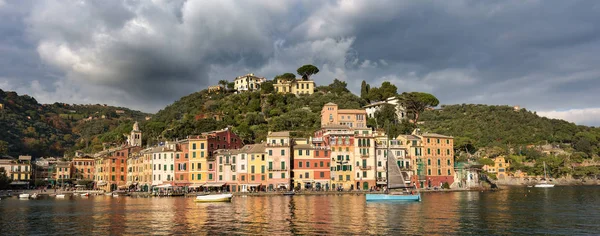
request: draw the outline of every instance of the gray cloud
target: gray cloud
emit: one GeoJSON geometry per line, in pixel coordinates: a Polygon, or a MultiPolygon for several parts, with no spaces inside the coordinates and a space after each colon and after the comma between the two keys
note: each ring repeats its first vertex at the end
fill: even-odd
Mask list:
{"type": "Polygon", "coordinates": [[[413,1],[104,1],[87,1],[69,4],[60,1],[8,2],[0,6],[0,53],[7,55],[0,58],[0,85],[30,94],[45,102],[61,101],[70,102],[110,103],[154,112],[180,97],[201,89],[221,79],[231,79],[241,74],[252,73],[270,78],[284,72],[293,72],[302,64],[313,63],[322,70],[314,79],[320,84],[327,84],[334,78],[346,80],[353,91],[358,92],[362,79],[376,85],[387,80],[396,84],[401,91],[419,90],[434,93],[445,104],[462,103],[517,104],[553,117],[559,117],[585,124],[600,125],[600,119],[569,118],[567,110],[577,109],[573,117],[580,117],[587,111],[594,115],[600,89],[599,71],[600,33],[600,4],[594,1],[480,1],[460,0],[439,2],[413,1]]]}

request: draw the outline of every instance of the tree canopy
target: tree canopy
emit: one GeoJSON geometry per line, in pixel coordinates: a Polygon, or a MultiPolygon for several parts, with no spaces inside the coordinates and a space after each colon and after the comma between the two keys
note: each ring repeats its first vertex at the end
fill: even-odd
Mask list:
{"type": "Polygon", "coordinates": [[[280,79],[288,81],[293,81],[297,78],[296,77],[293,73],[286,73],[279,75],[275,76],[274,80],[276,81],[280,79]]]}
{"type": "Polygon", "coordinates": [[[316,74],[320,71],[319,70],[316,66],[309,64],[305,65],[304,65],[297,69],[297,73],[301,76],[303,80],[309,80],[311,76],[316,74]]]}
{"type": "Polygon", "coordinates": [[[409,93],[405,92],[398,96],[398,99],[401,105],[407,110],[409,114],[412,114],[414,123],[417,124],[421,113],[427,108],[433,108],[439,104],[439,100],[433,95],[428,93],[416,92],[411,92],[409,93]]]}

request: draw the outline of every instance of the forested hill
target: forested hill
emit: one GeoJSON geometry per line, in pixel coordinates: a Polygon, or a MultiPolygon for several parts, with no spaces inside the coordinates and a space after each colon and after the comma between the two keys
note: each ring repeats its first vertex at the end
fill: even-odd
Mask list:
{"type": "Polygon", "coordinates": [[[238,94],[228,93],[215,94],[204,90],[185,96],[157,113],[150,121],[142,123],[145,142],[155,143],[159,140],[179,139],[184,138],[188,135],[219,129],[229,126],[233,126],[236,133],[244,139],[245,143],[259,142],[265,139],[268,131],[292,130],[292,135],[299,137],[307,137],[320,127],[320,112],[324,104],[331,102],[338,104],[341,108],[358,109],[367,103],[346,89],[346,82],[335,80],[331,85],[317,88],[318,92],[311,95],[303,95],[297,96],[290,94],[282,94],[276,93],[264,86],[260,92],[246,92],[238,94]]]}
{"type": "Polygon", "coordinates": [[[102,140],[108,142],[119,142],[121,138],[114,136],[106,137],[102,135],[124,124],[132,124],[133,120],[143,120],[148,114],[124,108],[98,104],[94,105],[73,105],[61,103],[47,104],[39,104],[34,98],[27,95],[20,96],[15,92],[0,90],[0,146],[0,154],[7,154],[12,156],[25,155],[31,155],[35,157],[46,156],[61,156],[66,152],[90,145],[83,140],[102,140]]]}
{"type": "Polygon", "coordinates": [[[475,147],[509,146],[555,143],[566,143],[575,144],[579,142],[588,142],[597,150],[598,137],[600,137],[600,129],[586,126],[579,126],[563,120],[551,119],[539,116],[534,112],[523,109],[515,109],[510,106],[499,106],[483,105],[463,104],[461,105],[445,105],[439,109],[426,111],[422,118],[423,124],[418,125],[424,130],[455,136],[455,146],[471,144],[475,147]]]}

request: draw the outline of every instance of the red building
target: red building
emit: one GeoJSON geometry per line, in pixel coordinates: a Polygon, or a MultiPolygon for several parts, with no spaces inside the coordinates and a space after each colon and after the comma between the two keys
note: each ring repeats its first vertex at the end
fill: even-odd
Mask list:
{"type": "Polygon", "coordinates": [[[127,159],[131,153],[140,151],[142,147],[123,147],[110,152],[107,155],[104,159],[104,175],[108,178],[104,178],[107,183],[105,190],[108,191],[113,191],[119,189],[127,189],[127,159]]]}

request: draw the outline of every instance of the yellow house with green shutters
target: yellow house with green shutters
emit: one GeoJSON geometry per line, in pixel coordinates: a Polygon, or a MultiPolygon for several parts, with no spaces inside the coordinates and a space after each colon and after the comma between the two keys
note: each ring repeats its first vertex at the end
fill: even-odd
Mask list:
{"type": "Polygon", "coordinates": [[[192,188],[196,188],[200,187],[208,181],[209,177],[208,148],[207,137],[203,136],[188,136],[189,144],[189,180],[191,184],[190,187],[192,188]]]}

